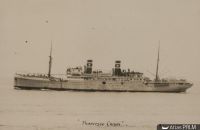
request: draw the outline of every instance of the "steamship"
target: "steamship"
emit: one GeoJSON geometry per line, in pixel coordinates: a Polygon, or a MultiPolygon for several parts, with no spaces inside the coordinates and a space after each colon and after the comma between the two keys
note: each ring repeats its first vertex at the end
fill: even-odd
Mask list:
{"type": "Polygon", "coordinates": [[[67,68],[66,73],[64,78],[57,77],[51,74],[52,58],[52,45],[51,47],[49,59],[49,67],[48,74],[28,74],[16,73],[14,80],[14,88],[19,89],[29,89],[27,90],[35,89],[44,90],[42,89],[59,90],[64,90],[87,91],[105,91],[128,92],[184,92],[193,85],[193,84],[183,79],[160,79],[158,74],[159,62],[159,48],[158,51],[157,66],[156,71],[156,75],[155,79],[151,80],[150,78],[143,76],[143,73],[139,72],[132,71],[129,69],[127,70],[121,69],[121,61],[117,59],[114,63],[114,68],[112,69],[112,73],[105,73],[99,70],[94,71],[92,67],[93,67],[93,60],[87,60],[85,67],[78,66],[78,67],[67,68]]]}

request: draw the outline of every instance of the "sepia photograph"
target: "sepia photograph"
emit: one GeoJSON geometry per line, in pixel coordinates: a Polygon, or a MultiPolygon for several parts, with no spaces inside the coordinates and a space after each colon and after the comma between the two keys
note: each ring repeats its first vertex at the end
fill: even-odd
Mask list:
{"type": "Polygon", "coordinates": [[[200,71],[200,1],[198,0],[0,0],[0,119],[0,130],[200,130],[200,81],[199,77],[200,71]]]}

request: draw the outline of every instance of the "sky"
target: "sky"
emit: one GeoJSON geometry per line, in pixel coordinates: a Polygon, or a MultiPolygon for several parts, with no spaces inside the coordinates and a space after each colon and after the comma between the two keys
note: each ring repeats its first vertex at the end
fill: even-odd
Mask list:
{"type": "Polygon", "coordinates": [[[199,81],[200,67],[200,1],[198,0],[0,0],[0,77],[8,77],[13,78],[15,72],[48,73],[48,61],[51,43],[53,44],[53,60],[52,73],[58,74],[65,73],[67,67],[83,66],[87,59],[93,59],[94,63],[94,69],[101,69],[108,72],[114,67],[114,60],[122,60],[122,68],[141,72],[152,78],[154,73],[155,75],[158,46],[160,40],[160,64],[159,69],[160,77],[168,77],[185,78],[192,81],[199,81]]]}

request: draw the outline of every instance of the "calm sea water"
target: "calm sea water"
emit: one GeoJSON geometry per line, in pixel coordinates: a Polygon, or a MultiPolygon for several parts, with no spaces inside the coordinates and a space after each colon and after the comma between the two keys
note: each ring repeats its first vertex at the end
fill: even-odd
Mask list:
{"type": "Polygon", "coordinates": [[[11,78],[7,80],[1,80],[0,87],[0,130],[155,130],[158,123],[200,123],[200,87],[197,83],[185,93],[136,93],[124,92],[120,93],[116,92],[85,92],[63,91],[52,91],[18,90],[13,89],[13,82],[11,78]],[[104,124],[100,126],[99,124],[104,124]]]}

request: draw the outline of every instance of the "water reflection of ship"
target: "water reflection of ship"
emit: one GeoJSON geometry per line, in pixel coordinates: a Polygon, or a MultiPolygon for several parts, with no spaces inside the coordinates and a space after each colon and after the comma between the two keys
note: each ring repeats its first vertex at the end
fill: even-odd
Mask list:
{"type": "Polygon", "coordinates": [[[66,71],[66,74],[64,78],[60,78],[51,74],[52,58],[52,46],[51,48],[49,59],[49,69],[47,75],[43,74],[16,74],[14,84],[15,88],[28,89],[44,89],[63,90],[67,90],[90,91],[115,91],[146,92],[184,92],[193,85],[192,84],[183,79],[179,80],[173,79],[172,80],[160,79],[158,75],[159,63],[159,52],[158,50],[157,66],[156,73],[156,77],[154,80],[150,80],[150,78],[143,76],[143,73],[139,72],[131,71],[130,69],[124,70],[126,69],[121,69],[121,61],[116,59],[114,67],[112,70],[112,73],[105,73],[100,70],[93,70],[93,60],[88,60],[84,68],[80,66],[68,68],[66,71]]]}

